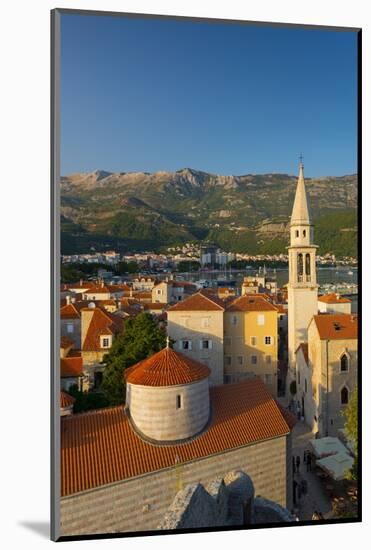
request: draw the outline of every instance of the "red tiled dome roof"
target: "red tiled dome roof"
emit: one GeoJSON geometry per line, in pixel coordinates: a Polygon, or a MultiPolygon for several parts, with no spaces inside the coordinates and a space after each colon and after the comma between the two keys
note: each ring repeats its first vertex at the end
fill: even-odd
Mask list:
{"type": "Polygon", "coordinates": [[[126,381],[132,384],[151,386],[170,386],[191,383],[208,377],[210,373],[210,369],[205,365],[169,348],[164,348],[163,350],[127,369],[125,373],[126,381]]]}

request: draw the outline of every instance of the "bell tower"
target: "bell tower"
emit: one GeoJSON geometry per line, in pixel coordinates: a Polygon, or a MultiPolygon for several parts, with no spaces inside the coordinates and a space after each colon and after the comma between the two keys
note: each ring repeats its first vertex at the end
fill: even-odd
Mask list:
{"type": "Polygon", "coordinates": [[[316,251],[317,247],[314,243],[314,232],[305,187],[303,162],[300,156],[299,175],[290,225],[290,246],[288,247],[289,263],[288,300],[288,356],[289,364],[287,381],[289,385],[296,377],[295,352],[300,343],[307,342],[307,328],[311,319],[317,312],[318,286],[316,280],[316,251]]]}

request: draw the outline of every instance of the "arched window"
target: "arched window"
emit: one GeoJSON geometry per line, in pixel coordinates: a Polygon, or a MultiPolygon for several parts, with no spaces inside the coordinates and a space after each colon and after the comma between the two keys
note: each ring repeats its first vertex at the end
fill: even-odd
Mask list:
{"type": "Polygon", "coordinates": [[[340,361],[340,368],[341,372],[347,372],[349,369],[349,359],[348,357],[345,353],[341,356],[340,361]]]}
{"type": "Polygon", "coordinates": [[[305,264],[306,280],[309,281],[310,281],[311,277],[311,260],[310,255],[308,252],[305,256],[305,264]]]}
{"type": "Polygon", "coordinates": [[[298,278],[299,282],[302,281],[303,277],[303,254],[301,253],[299,253],[297,257],[297,264],[298,278]]]}
{"type": "Polygon", "coordinates": [[[295,237],[298,238],[299,236],[299,232],[297,229],[295,232],[295,237]]]}
{"type": "Polygon", "coordinates": [[[306,237],[306,230],[303,230],[303,237],[306,237]]]}
{"type": "Polygon", "coordinates": [[[341,405],[347,405],[348,403],[349,397],[349,393],[348,388],[344,386],[341,390],[341,405]]]}

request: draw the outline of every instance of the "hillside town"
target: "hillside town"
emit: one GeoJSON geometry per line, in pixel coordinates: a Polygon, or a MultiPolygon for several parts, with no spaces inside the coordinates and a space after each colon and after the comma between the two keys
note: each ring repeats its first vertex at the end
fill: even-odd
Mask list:
{"type": "Polygon", "coordinates": [[[95,274],[60,286],[61,534],[65,535],[185,529],[239,525],[284,523],[357,516],[357,434],[350,420],[357,407],[358,351],[358,318],[353,301],[354,289],[319,285],[317,278],[318,266],[357,266],[356,258],[337,258],[332,254],[317,256],[315,228],[306,191],[303,165],[301,161],[291,218],[289,248],[278,255],[255,256],[226,252],[214,244],[191,244],[170,248],[163,254],[153,252],[120,254],[112,250],[62,257],[62,264],[102,264],[95,274]],[[288,263],[288,280],[280,285],[275,274],[264,269],[246,272],[239,278],[227,276],[227,269],[236,261],[288,263]],[[186,262],[197,263],[197,276],[188,279],[178,268],[186,262]],[[132,262],[137,268],[117,275],[115,266],[132,262]],[[214,269],[226,271],[214,279],[206,274],[214,269]]]}

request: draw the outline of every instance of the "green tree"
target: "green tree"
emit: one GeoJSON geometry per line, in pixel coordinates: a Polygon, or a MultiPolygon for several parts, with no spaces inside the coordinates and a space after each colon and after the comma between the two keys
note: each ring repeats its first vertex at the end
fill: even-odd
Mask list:
{"type": "Polygon", "coordinates": [[[76,399],[73,410],[74,410],[74,413],[84,412],[89,410],[93,410],[108,406],[109,404],[108,399],[100,392],[94,391],[82,392],[84,391],[79,391],[77,385],[74,385],[69,388],[68,393],[76,399]]]}
{"type": "Polygon", "coordinates": [[[348,479],[357,480],[358,478],[358,390],[356,386],[352,393],[348,404],[344,412],[345,419],[345,432],[348,440],[352,442],[354,451],[355,458],[354,463],[348,475],[348,479]]]}
{"type": "Polygon", "coordinates": [[[159,326],[157,321],[148,313],[142,313],[133,319],[129,319],[125,321],[123,334],[119,335],[114,341],[111,350],[104,358],[106,365],[103,376],[103,380],[100,388],[111,405],[115,405],[123,403],[125,399],[125,389],[124,370],[129,367],[163,349],[166,343],[166,333],[159,326]]]}

